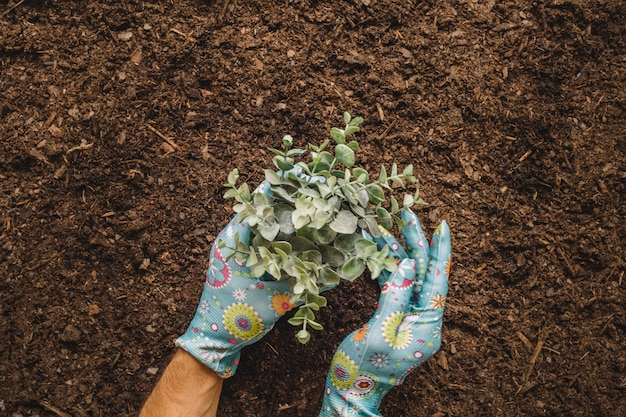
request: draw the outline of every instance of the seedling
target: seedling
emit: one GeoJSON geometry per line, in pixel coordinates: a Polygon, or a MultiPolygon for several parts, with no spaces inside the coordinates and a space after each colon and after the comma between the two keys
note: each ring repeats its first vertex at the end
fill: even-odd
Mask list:
{"type": "MultiPolygon", "coordinates": [[[[401,209],[424,203],[419,197],[419,191],[404,195],[402,206],[393,195],[394,187],[405,188],[407,183],[416,183],[412,165],[408,165],[399,173],[397,163],[392,164],[389,174],[383,165],[375,181],[365,169],[355,166],[359,142],[347,139],[358,131],[363,119],[359,117],[352,118],[346,111],[344,117],[345,129],[331,128],[330,135],[335,144],[328,139],[318,146],[309,144],[309,162],[298,161],[308,150],[293,148],[293,138],[287,134],[282,141],[283,149],[269,149],[275,154],[271,160],[278,171],[265,169],[265,187],[252,192],[246,183],[238,185],[239,173],[236,168],[229,173],[225,198],[237,200],[233,210],[239,215],[239,221],[248,223],[251,229],[250,243],[245,245],[236,234],[232,256],[250,268],[252,276],[269,276],[276,280],[289,280],[292,294],[291,303],[302,303],[288,323],[302,327],[295,336],[303,344],[310,339],[309,328],[321,331],[322,325],[315,321],[315,311],[326,305],[326,298],[319,294],[321,288],[335,287],[342,280],[353,281],[368,269],[372,278],[377,278],[383,270],[395,271],[398,265],[386,246],[378,250],[376,243],[363,237],[364,230],[375,237],[381,236],[381,228],[391,230],[394,224],[402,226],[401,209]],[[385,191],[390,192],[389,201],[385,196],[385,191]]],[[[225,243],[221,240],[217,246],[224,247],[225,243]]]]}

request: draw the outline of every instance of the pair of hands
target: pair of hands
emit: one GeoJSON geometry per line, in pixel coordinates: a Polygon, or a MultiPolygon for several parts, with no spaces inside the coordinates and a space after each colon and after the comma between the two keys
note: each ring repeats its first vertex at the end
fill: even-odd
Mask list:
{"type": "MultiPolygon", "coordinates": [[[[327,379],[323,404],[319,417],[342,416],[377,416],[380,402],[389,390],[403,382],[405,376],[434,354],[440,347],[441,329],[450,263],[450,233],[445,221],[438,227],[429,246],[418,219],[410,210],[402,213],[407,225],[401,230],[408,252],[389,234],[373,240],[381,247],[387,243],[400,263],[396,273],[383,272],[378,280],[381,290],[378,309],[368,323],[345,338],[335,353],[327,379]]],[[[265,281],[260,277],[252,277],[248,268],[233,257],[227,262],[237,232],[241,241],[246,243],[250,234],[250,228],[234,219],[220,232],[219,239],[227,241],[223,250],[213,244],[203,292],[196,314],[185,333],[175,343],[223,378],[232,377],[238,365],[241,349],[261,339],[283,315],[296,306],[290,302],[291,295],[288,281],[265,281]]]]}

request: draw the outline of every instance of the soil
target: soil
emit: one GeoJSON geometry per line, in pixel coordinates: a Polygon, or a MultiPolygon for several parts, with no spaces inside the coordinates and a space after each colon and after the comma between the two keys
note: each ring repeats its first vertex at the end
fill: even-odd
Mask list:
{"type": "MultiPolygon", "coordinates": [[[[227,173],[236,166],[249,183],[257,183],[271,163],[267,147],[278,147],[283,134],[291,134],[298,144],[322,142],[345,111],[365,117],[358,164],[376,173],[381,165],[414,163],[423,198],[430,204],[418,212],[429,234],[443,218],[452,226],[454,260],[441,351],[385,398],[380,409],[384,416],[626,416],[626,290],[625,275],[626,215],[626,4],[621,0],[350,0],[90,1],[0,0],[0,393],[0,416],[135,416],[174,352],[173,340],[186,329],[199,299],[211,241],[232,216],[232,202],[222,198],[227,173]]],[[[295,329],[283,320],[260,342],[244,350],[238,374],[225,382],[219,416],[317,416],[331,357],[342,338],[365,322],[376,306],[377,284],[365,278],[328,292],[329,304],[318,316],[325,329],[304,346],[295,341],[295,329]]]]}

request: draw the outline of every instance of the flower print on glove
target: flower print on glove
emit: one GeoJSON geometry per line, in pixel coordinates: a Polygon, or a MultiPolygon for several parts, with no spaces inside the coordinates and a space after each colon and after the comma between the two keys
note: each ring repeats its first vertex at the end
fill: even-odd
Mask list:
{"type": "Polygon", "coordinates": [[[235,233],[239,235],[239,242],[249,243],[250,227],[233,219],[221,232],[212,247],[203,292],[196,313],[185,333],[176,340],[176,345],[185,350],[214,371],[222,378],[227,378],[234,374],[239,363],[240,350],[262,338],[282,316],[296,306],[291,301],[290,285],[288,281],[265,281],[258,277],[252,277],[248,268],[233,257],[229,257],[233,250],[235,233]],[[223,248],[218,248],[217,241],[226,242],[223,248]]]}
{"type": "Polygon", "coordinates": [[[345,338],[335,353],[328,375],[320,417],[379,416],[378,408],[383,397],[395,386],[402,384],[406,376],[434,354],[440,348],[443,313],[447,294],[450,259],[450,233],[446,223],[442,223],[435,233],[429,249],[416,216],[410,210],[402,214],[407,223],[402,232],[409,251],[404,250],[392,236],[385,236],[375,240],[379,245],[388,244],[402,262],[395,273],[384,272],[379,279],[381,293],[377,310],[368,323],[345,338]]]}

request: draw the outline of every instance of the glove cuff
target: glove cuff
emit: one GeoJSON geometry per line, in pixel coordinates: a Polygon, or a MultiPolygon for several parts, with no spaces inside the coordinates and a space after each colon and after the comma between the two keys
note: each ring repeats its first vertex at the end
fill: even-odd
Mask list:
{"type": "Polygon", "coordinates": [[[240,351],[233,351],[232,348],[223,347],[216,343],[205,338],[194,332],[193,326],[190,326],[186,333],[179,337],[175,342],[176,346],[186,351],[201,363],[214,371],[220,377],[225,379],[234,375],[239,363],[240,351]]]}
{"type": "Polygon", "coordinates": [[[322,406],[319,417],[382,417],[378,410],[383,397],[387,394],[390,388],[381,384],[374,375],[363,372],[357,374],[351,377],[346,374],[347,378],[343,380],[338,380],[336,371],[334,375],[332,368],[327,377],[326,384],[322,406]]]}
{"type": "Polygon", "coordinates": [[[318,417],[382,417],[378,410],[379,401],[367,401],[353,397],[346,393],[342,394],[334,392],[329,388],[326,388],[324,400],[318,417]]]}

